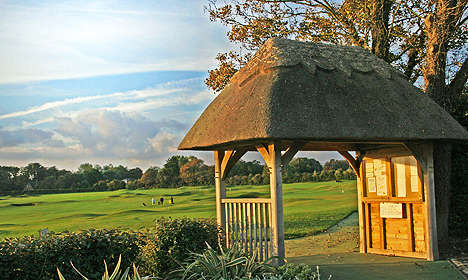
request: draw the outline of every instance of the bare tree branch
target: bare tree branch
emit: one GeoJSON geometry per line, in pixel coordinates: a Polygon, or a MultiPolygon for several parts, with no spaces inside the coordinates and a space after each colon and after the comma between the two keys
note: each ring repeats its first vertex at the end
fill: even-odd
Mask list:
{"type": "Polygon", "coordinates": [[[449,96],[455,96],[460,93],[462,92],[463,88],[464,88],[468,78],[468,57],[467,57],[458,71],[448,86],[448,90],[449,96]]]}

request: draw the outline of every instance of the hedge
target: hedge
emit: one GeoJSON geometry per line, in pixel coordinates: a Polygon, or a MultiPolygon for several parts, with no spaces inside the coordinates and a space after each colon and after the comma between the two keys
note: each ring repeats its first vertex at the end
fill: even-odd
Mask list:
{"type": "Polygon", "coordinates": [[[75,273],[70,264],[70,260],[80,272],[92,279],[100,279],[104,271],[103,259],[111,266],[117,263],[119,255],[123,255],[121,267],[125,268],[134,263],[138,266],[143,275],[157,275],[163,277],[169,272],[178,267],[177,263],[183,262],[190,252],[202,252],[206,247],[206,242],[213,246],[217,246],[218,231],[215,222],[210,220],[170,219],[164,219],[157,222],[154,228],[138,232],[131,232],[114,229],[110,230],[89,230],[73,233],[50,234],[44,237],[38,237],[8,238],[0,242],[0,279],[44,280],[57,279],[57,267],[67,280],[82,279],[75,273]]]}
{"type": "Polygon", "coordinates": [[[155,227],[147,237],[146,244],[142,249],[140,255],[140,267],[139,271],[144,275],[150,275],[165,279],[171,271],[180,268],[180,264],[185,261],[190,257],[190,253],[201,253],[207,248],[207,244],[214,248],[218,248],[218,228],[215,221],[203,219],[196,220],[186,219],[176,219],[174,220],[162,219],[157,221],[155,227]]]}

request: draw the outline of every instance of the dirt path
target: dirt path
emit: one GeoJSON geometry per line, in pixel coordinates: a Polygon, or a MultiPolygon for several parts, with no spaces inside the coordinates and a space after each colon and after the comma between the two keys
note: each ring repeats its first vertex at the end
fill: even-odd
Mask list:
{"type": "Polygon", "coordinates": [[[329,254],[359,252],[359,241],[358,218],[357,212],[353,212],[352,214],[325,232],[316,235],[295,239],[285,241],[286,257],[309,256],[314,255],[329,254]]]}

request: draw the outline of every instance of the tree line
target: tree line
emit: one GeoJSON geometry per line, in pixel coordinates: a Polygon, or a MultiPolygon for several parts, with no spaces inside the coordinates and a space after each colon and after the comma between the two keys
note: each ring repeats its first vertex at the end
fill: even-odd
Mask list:
{"type": "MultiPolygon", "coordinates": [[[[115,166],[111,164],[103,166],[87,163],[81,164],[76,172],[63,169],[58,169],[54,166],[50,167],[45,167],[38,163],[31,163],[24,167],[0,166],[0,194],[43,193],[53,193],[99,191],[110,191],[125,188],[129,189],[148,188],[173,188],[183,186],[214,185],[214,166],[205,164],[203,160],[193,156],[171,156],[162,167],[150,167],[144,172],[138,167],[130,169],[121,165],[115,166]]],[[[283,183],[338,180],[356,178],[354,172],[346,161],[331,159],[322,166],[319,162],[311,158],[298,157],[292,160],[287,166],[283,167],[283,183]]],[[[269,169],[258,161],[246,161],[240,160],[233,168],[225,181],[227,185],[251,185],[269,184],[269,169]]]]}
{"type": "Polygon", "coordinates": [[[142,175],[142,170],[138,168],[129,169],[121,165],[115,167],[111,164],[103,166],[87,163],[81,164],[76,172],[63,169],[58,169],[54,166],[50,167],[45,167],[38,163],[31,163],[23,167],[5,166],[0,166],[0,193],[5,194],[28,193],[50,193],[73,192],[98,191],[114,190],[126,187],[127,182],[140,179],[142,175]]]}

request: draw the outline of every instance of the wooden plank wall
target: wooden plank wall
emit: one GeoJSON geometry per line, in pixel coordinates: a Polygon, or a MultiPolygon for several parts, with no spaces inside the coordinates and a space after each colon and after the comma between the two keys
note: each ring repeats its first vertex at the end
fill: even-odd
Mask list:
{"type": "MultiPolygon", "coordinates": [[[[416,192],[414,183],[412,190],[411,187],[410,167],[406,165],[404,170],[400,166],[400,171],[405,170],[406,182],[406,189],[400,189],[405,185],[399,182],[400,190],[396,189],[397,184],[396,169],[395,163],[392,161],[392,154],[387,152],[386,154],[378,153],[366,155],[361,166],[361,184],[362,189],[360,191],[363,211],[363,218],[365,238],[365,251],[371,253],[411,257],[424,258],[428,258],[426,219],[426,203],[424,197],[423,172],[418,164],[418,187],[416,192]],[[373,163],[375,159],[380,162],[385,162],[386,167],[387,185],[387,195],[379,194],[375,192],[369,192],[367,176],[366,175],[366,164],[373,163]],[[397,218],[381,217],[381,208],[382,203],[393,203],[402,207],[402,216],[397,218]],[[399,190],[402,194],[398,195],[399,190]]],[[[398,163],[405,161],[404,157],[412,155],[400,152],[393,155],[400,158],[398,163]]],[[[408,158],[406,161],[413,165],[414,158],[408,158]]],[[[373,171],[371,176],[378,176],[373,171]]],[[[367,172],[372,172],[369,167],[367,172]]]]}

